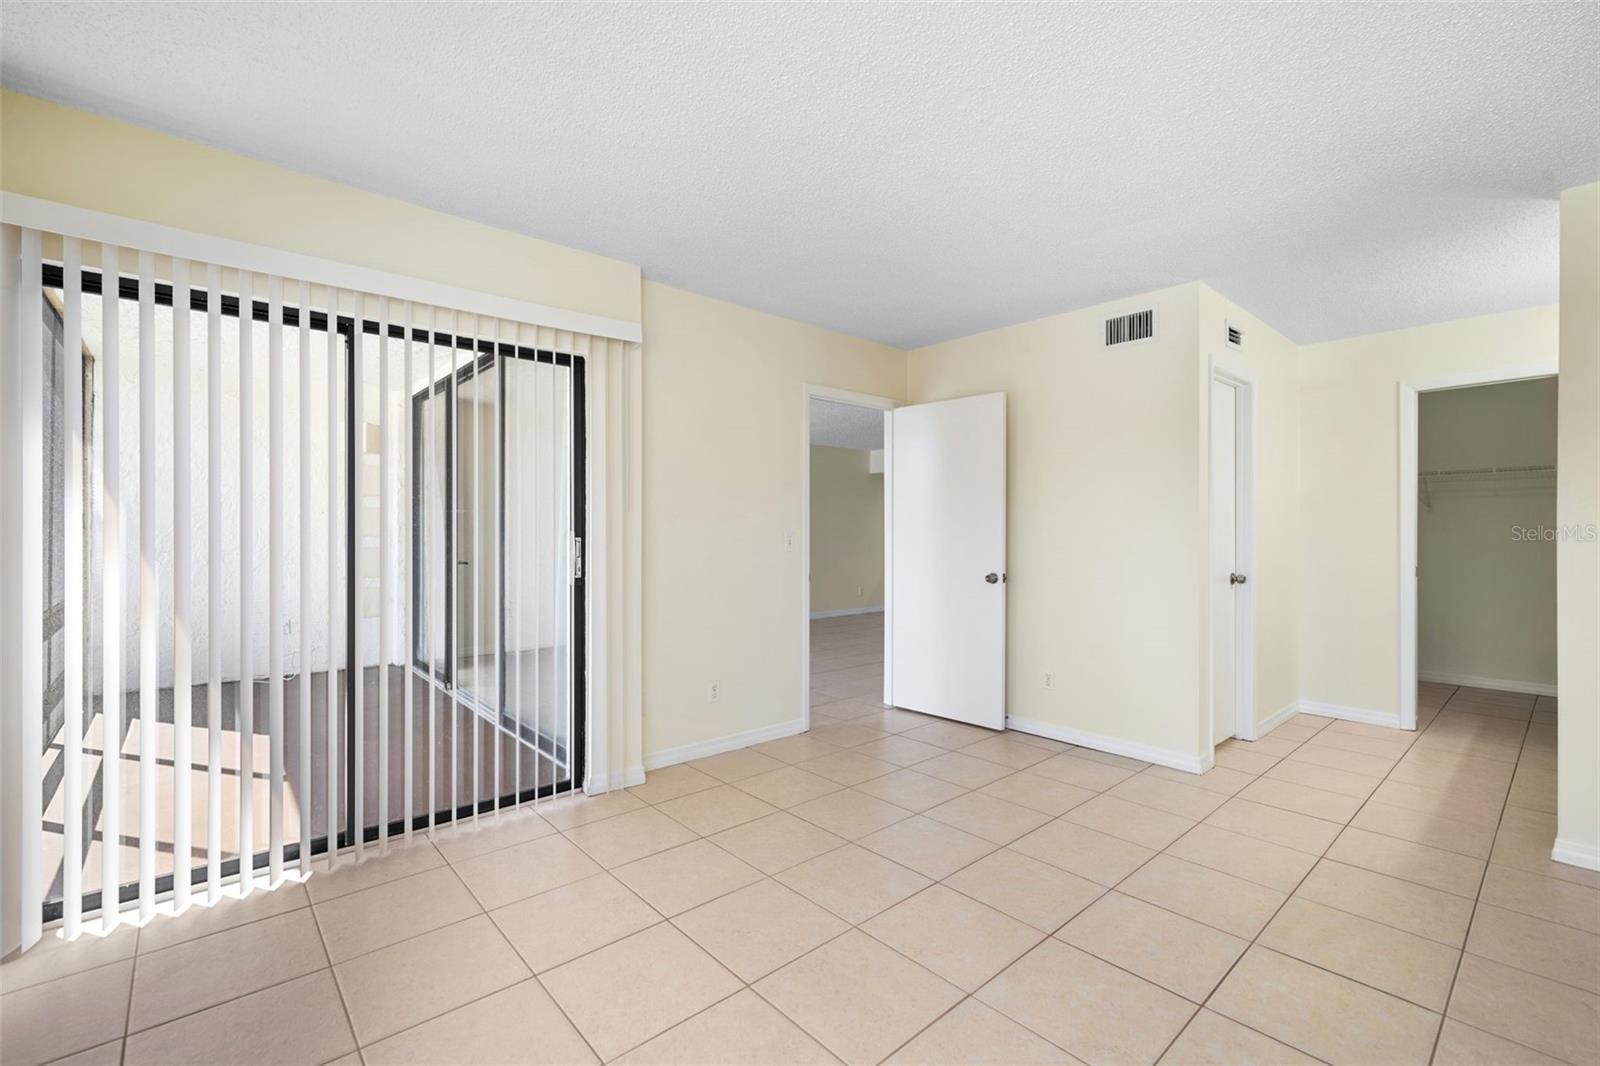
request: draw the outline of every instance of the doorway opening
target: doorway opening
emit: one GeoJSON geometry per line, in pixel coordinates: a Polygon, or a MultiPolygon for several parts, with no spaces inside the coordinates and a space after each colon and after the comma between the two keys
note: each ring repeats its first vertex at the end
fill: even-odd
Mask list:
{"type": "Polygon", "coordinates": [[[883,707],[885,644],[885,487],[884,412],[895,404],[889,399],[808,387],[806,394],[806,494],[805,498],[804,685],[808,729],[813,718],[830,719],[831,711],[883,707]]]}
{"type": "MultiPolygon", "coordinates": [[[[1531,504],[1541,493],[1549,496],[1550,520],[1543,525],[1519,521],[1499,527],[1503,542],[1491,547],[1497,556],[1508,549],[1522,549],[1512,570],[1537,560],[1543,538],[1557,536],[1554,520],[1556,366],[1546,365],[1508,370],[1489,369],[1399,384],[1398,537],[1397,727],[1408,730],[1419,729],[1419,704],[1427,704],[1430,717],[1458,686],[1420,679],[1419,626],[1420,531],[1423,514],[1461,490],[1465,499],[1490,497],[1469,495],[1516,484],[1523,494],[1514,498],[1531,504]],[[1423,397],[1437,397],[1429,400],[1430,421],[1440,421],[1431,432],[1426,466],[1420,446],[1423,397]],[[1495,470],[1497,455],[1501,466],[1549,467],[1549,470],[1495,470]],[[1488,392],[1483,389],[1527,384],[1527,391],[1488,392]],[[1465,417],[1467,429],[1448,428],[1465,417]],[[1528,409],[1524,414],[1512,413],[1520,406],[1528,409]]],[[[1434,582],[1430,609],[1464,593],[1434,582]]],[[[1464,674],[1493,684],[1466,688],[1505,691],[1491,686],[1516,679],[1479,674],[1464,674]]],[[[1554,539],[1548,544],[1550,584],[1554,585],[1554,539]]],[[[1430,515],[1434,530],[1449,529],[1430,515]]],[[[1522,508],[1517,514],[1536,514],[1537,508],[1522,508]]],[[[1446,504],[1449,515],[1459,508],[1446,504]]],[[[1552,666],[1550,698],[1554,695],[1552,666]]],[[[1554,628],[1553,606],[1549,624],[1554,628]]]]}
{"type": "Polygon", "coordinates": [[[1417,397],[1416,442],[1416,668],[1419,716],[1429,716],[1445,703],[1487,705],[1500,717],[1528,720],[1538,699],[1556,696],[1556,460],[1557,378],[1546,377],[1425,391],[1417,397]]]}

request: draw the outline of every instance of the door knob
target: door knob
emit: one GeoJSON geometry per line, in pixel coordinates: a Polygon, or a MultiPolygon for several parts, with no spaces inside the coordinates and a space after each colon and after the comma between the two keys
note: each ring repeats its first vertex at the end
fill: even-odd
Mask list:
{"type": "Polygon", "coordinates": [[[998,583],[1000,579],[998,574],[994,572],[987,573],[984,579],[987,583],[992,584],[998,583]]]}
{"type": "Polygon", "coordinates": [[[1247,579],[1245,575],[1237,573],[1230,573],[1230,585],[1240,585],[1245,584],[1247,579]]]}

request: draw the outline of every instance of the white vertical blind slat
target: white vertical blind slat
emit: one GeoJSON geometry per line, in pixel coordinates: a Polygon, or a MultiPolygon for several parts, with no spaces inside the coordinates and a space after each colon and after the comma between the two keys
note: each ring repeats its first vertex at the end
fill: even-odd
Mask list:
{"type": "Polygon", "coordinates": [[[254,405],[253,330],[254,299],[252,274],[244,272],[239,275],[240,475],[239,575],[240,585],[239,637],[240,665],[237,698],[237,727],[239,742],[238,856],[240,865],[239,892],[245,896],[252,891],[254,875],[254,726],[252,641],[253,594],[254,528],[254,449],[253,420],[254,405]]]}
{"type": "Polygon", "coordinates": [[[100,451],[100,477],[102,488],[102,576],[103,656],[102,679],[102,831],[101,920],[107,932],[120,921],[121,793],[121,751],[124,715],[122,650],[123,524],[120,459],[120,389],[119,250],[115,245],[102,245],[102,445],[100,451]]]}
{"type": "Polygon", "coordinates": [[[173,784],[173,843],[174,909],[180,912],[188,907],[191,895],[192,841],[192,681],[191,582],[191,440],[190,263],[180,258],[172,262],[173,360],[173,531],[174,685],[173,784]]]}
{"type": "Polygon", "coordinates": [[[514,803],[521,801],[524,735],[522,725],[523,683],[522,665],[525,657],[521,640],[522,606],[521,562],[519,488],[523,462],[517,432],[522,423],[517,405],[521,365],[518,356],[519,340],[518,331],[513,324],[510,356],[506,362],[502,388],[506,423],[502,432],[506,443],[504,458],[506,465],[503,496],[506,563],[505,614],[508,633],[504,644],[513,656],[508,672],[511,676],[512,690],[511,706],[514,722],[512,750],[514,803]]]}
{"type": "MultiPolygon", "coordinates": [[[[563,689],[560,650],[566,532],[561,519],[561,473],[559,467],[561,448],[561,429],[558,417],[563,399],[557,362],[552,362],[549,375],[549,400],[546,438],[551,474],[548,491],[549,567],[545,576],[549,584],[549,596],[552,609],[551,657],[549,685],[552,703],[550,729],[552,737],[559,737],[564,714],[561,704],[563,689]]],[[[560,748],[552,744],[550,756],[551,782],[558,781],[561,775],[560,748]]]]}
{"type": "Polygon", "coordinates": [[[365,684],[361,632],[365,614],[362,559],[364,552],[364,469],[366,428],[364,398],[364,314],[361,299],[358,294],[355,299],[351,340],[352,353],[348,394],[349,408],[353,413],[347,437],[355,471],[355,497],[348,516],[349,534],[356,546],[351,558],[350,587],[353,591],[353,620],[349,627],[348,668],[353,679],[353,735],[346,740],[352,746],[351,793],[353,840],[357,862],[362,858],[365,848],[364,690],[365,684]]]}
{"type": "MultiPolygon", "coordinates": [[[[548,580],[548,572],[540,573],[541,545],[549,530],[542,530],[539,518],[541,459],[539,449],[539,413],[543,408],[539,397],[545,392],[543,364],[537,359],[537,338],[535,344],[536,356],[532,369],[532,424],[524,429],[525,438],[531,438],[531,447],[527,448],[532,473],[529,479],[529,490],[534,501],[534,514],[529,533],[529,545],[534,564],[534,589],[541,590],[548,580]]],[[[534,619],[532,647],[534,651],[533,678],[535,754],[535,789],[545,783],[547,758],[544,751],[542,682],[543,596],[536,592],[532,612],[534,619]]]]}
{"type": "Polygon", "coordinates": [[[21,593],[17,607],[22,616],[21,687],[20,767],[26,784],[21,795],[20,886],[11,904],[22,907],[19,924],[20,946],[30,946],[41,936],[42,794],[39,782],[42,766],[44,683],[44,621],[45,593],[44,536],[47,511],[44,505],[45,392],[50,385],[43,372],[47,363],[43,347],[42,237],[38,230],[26,229],[20,233],[19,298],[22,423],[21,474],[21,593]]]}
{"type": "Polygon", "coordinates": [[[299,529],[298,546],[298,609],[296,622],[299,636],[298,657],[298,759],[299,865],[303,876],[311,873],[313,780],[312,776],[311,657],[312,524],[311,481],[311,285],[303,282],[300,286],[299,311],[298,449],[299,529]]]}
{"type": "Polygon", "coordinates": [[[326,778],[325,819],[328,865],[331,870],[338,863],[339,763],[340,705],[338,679],[342,636],[339,624],[340,603],[344,596],[344,585],[342,581],[340,463],[340,370],[342,351],[338,322],[339,291],[330,289],[328,293],[327,326],[327,397],[326,430],[328,469],[327,543],[328,559],[327,653],[328,665],[325,680],[325,770],[326,778]]]}
{"type": "Polygon", "coordinates": [[[268,551],[268,577],[269,706],[268,711],[269,765],[269,884],[278,885],[283,878],[284,828],[284,787],[283,598],[285,584],[283,530],[284,485],[283,438],[283,392],[282,279],[275,275],[268,277],[269,403],[268,477],[269,481],[268,551]]]}
{"type": "MultiPolygon", "coordinates": [[[[413,740],[414,733],[412,660],[414,645],[414,598],[411,594],[412,588],[415,516],[410,520],[403,520],[399,523],[404,532],[404,549],[402,553],[402,578],[396,601],[402,614],[402,644],[401,668],[403,681],[403,769],[402,782],[404,835],[409,838],[412,834],[414,785],[413,740]]],[[[410,400],[413,387],[413,321],[416,311],[415,305],[406,305],[403,317],[404,339],[403,371],[400,401],[403,444],[400,450],[400,500],[415,499],[410,492],[413,449],[413,420],[410,400]]]]}
{"type": "Polygon", "coordinates": [[[64,411],[65,441],[64,468],[64,624],[63,643],[64,695],[63,849],[63,928],[66,939],[77,939],[81,930],[83,839],[83,788],[84,604],[84,418],[81,282],[81,243],[70,236],[63,241],[64,411]]]}
{"type": "Polygon", "coordinates": [[[459,667],[465,627],[460,606],[465,579],[455,558],[464,551],[462,536],[462,494],[461,406],[459,400],[460,376],[457,371],[458,354],[456,344],[463,326],[461,314],[452,315],[451,338],[446,348],[448,377],[446,390],[447,419],[451,440],[447,451],[445,481],[450,490],[448,517],[450,527],[449,550],[444,560],[446,586],[450,592],[444,607],[447,612],[447,627],[453,639],[447,641],[445,669],[450,681],[451,706],[450,781],[452,823],[458,819],[460,810],[461,719],[464,711],[459,667]]]}
{"type": "MultiPolygon", "coordinates": [[[[425,621],[427,654],[423,657],[427,676],[427,747],[428,769],[427,814],[430,833],[436,825],[437,795],[438,732],[437,727],[438,697],[434,656],[439,645],[440,635],[433,622],[442,606],[434,603],[434,558],[436,553],[431,524],[424,524],[425,545],[423,559],[425,599],[427,610],[425,621]]],[[[426,320],[428,370],[426,400],[422,408],[426,420],[424,427],[427,451],[422,504],[424,516],[432,517],[429,502],[438,494],[438,486],[434,486],[431,495],[427,490],[437,469],[438,432],[430,408],[434,403],[445,402],[434,397],[437,380],[434,335],[437,319],[436,309],[429,307],[426,320]]]]}
{"type": "Polygon", "coordinates": [[[376,679],[378,696],[377,745],[378,808],[377,825],[379,840],[386,848],[389,835],[389,773],[390,753],[389,708],[390,702],[389,663],[392,649],[391,610],[387,597],[393,564],[393,537],[389,529],[391,494],[389,482],[390,452],[388,412],[390,384],[389,377],[389,306],[386,298],[378,297],[378,409],[379,517],[375,531],[379,541],[380,557],[376,591],[379,617],[378,653],[376,657],[376,679]]]}
{"type": "Polygon", "coordinates": [[[208,657],[207,678],[207,847],[206,880],[208,901],[214,903],[220,898],[223,843],[222,828],[222,616],[220,608],[222,581],[222,381],[223,371],[221,305],[221,270],[216,264],[207,264],[207,630],[208,657]]]}
{"type": "MultiPolygon", "coordinates": [[[[473,558],[471,568],[473,583],[472,610],[472,636],[473,696],[475,704],[482,705],[484,685],[476,672],[483,649],[482,621],[483,565],[484,554],[483,521],[484,515],[482,465],[483,380],[479,372],[479,342],[483,332],[483,319],[477,316],[472,337],[473,395],[472,441],[473,451],[473,558]]],[[[473,800],[472,817],[475,822],[479,820],[482,795],[481,784],[482,717],[475,705],[472,716],[473,800]]]]}
{"type": "Polygon", "coordinates": [[[139,281],[138,385],[139,399],[139,756],[139,894],[138,911],[141,922],[146,922],[154,915],[156,842],[156,772],[160,755],[159,688],[159,566],[158,559],[159,513],[157,451],[157,357],[155,346],[153,254],[142,251],[138,255],[139,281]]]}
{"type": "Polygon", "coordinates": [[[504,580],[504,539],[501,535],[504,519],[503,468],[505,457],[500,446],[505,375],[505,365],[501,359],[500,340],[503,324],[495,320],[490,336],[492,350],[491,365],[498,394],[491,406],[490,440],[497,442],[491,452],[496,458],[492,473],[495,484],[491,486],[488,498],[494,501],[494,521],[487,532],[495,545],[494,555],[495,565],[493,576],[490,646],[492,650],[494,678],[493,759],[493,803],[496,810],[500,807],[503,794],[502,775],[502,741],[505,701],[503,664],[501,660],[504,580]]]}

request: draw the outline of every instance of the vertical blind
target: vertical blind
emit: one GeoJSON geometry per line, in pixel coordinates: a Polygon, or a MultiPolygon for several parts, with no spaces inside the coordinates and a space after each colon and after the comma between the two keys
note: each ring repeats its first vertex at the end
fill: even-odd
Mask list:
{"type": "Polygon", "coordinates": [[[582,786],[585,739],[586,361],[598,346],[622,342],[5,224],[4,229],[5,577],[17,605],[4,613],[7,808],[0,823],[5,951],[38,941],[44,923],[59,919],[65,937],[276,885],[386,848],[391,840],[582,786]]]}

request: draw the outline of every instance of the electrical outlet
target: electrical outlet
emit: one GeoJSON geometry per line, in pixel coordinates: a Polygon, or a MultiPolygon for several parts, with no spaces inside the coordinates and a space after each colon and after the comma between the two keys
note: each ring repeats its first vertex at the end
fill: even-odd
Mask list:
{"type": "Polygon", "coordinates": [[[858,598],[864,596],[864,586],[857,586],[856,590],[856,594],[858,598]]]}
{"type": "Polygon", "coordinates": [[[1050,689],[1053,688],[1054,676],[1052,672],[1046,671],[1043,675],[1043,684],[1046,689],[1050,689]]]}
{"type": "Polygon", "coordinates": [[[709,684],[709,703],[718,703],[720,700],[720,682],[714,681],[709,684]]]}
{"type": "Polygon", "coordinates": [[[785,532],[783,540],[783,549],[786,553],[795,551],[796,543],[795,535],[790,532],[785,532]]]}

